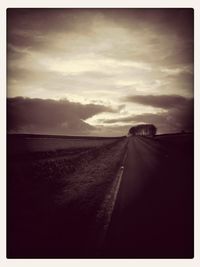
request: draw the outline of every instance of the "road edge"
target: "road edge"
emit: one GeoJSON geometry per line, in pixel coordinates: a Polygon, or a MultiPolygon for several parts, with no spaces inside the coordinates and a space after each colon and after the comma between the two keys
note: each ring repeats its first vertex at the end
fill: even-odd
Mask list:
{"type": "Polygon", "coordinates": [[[127,157],[127,144],[125,148],[125,153],[123,158],[122,163],[118,170],[116,177],[112,185],[111,189],[106,195],[104,200],[97,213],[96,219],[97,223],[99,220],[103,221],[103,225],[101,230],[99,234],[100,234],[99,239],[98,237],[97,247],[98,253],[101,253],[101,251],[103,247],[111,220],[114,209],[116,202],[121,183],[124,171],[124,167],[127,157]]]}

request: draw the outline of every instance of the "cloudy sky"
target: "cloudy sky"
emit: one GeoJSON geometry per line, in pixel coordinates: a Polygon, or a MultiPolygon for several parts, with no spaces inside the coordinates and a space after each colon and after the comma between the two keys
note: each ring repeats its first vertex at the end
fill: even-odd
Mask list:
{"type": "Polygon", "coordinates": [[[168,133],[184,130],[188,131],[192,130],[193,120],[192,116],[193,112],[193,9],[7,9],[7,48],[8,88],[7,92],[8,100],[8,132],[84,135],[101,135],[108,136],[125,134],[132,125],[143,123],[153,123],[158,129],[158,133],[168,133]]]}

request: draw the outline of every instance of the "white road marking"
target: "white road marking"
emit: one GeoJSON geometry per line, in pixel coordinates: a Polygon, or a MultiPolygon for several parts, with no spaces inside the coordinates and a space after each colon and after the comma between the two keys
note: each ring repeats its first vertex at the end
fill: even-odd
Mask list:
{"type": "MultiPolygon", "coordinates": [[[[112,188],[105,198],[105,199],[102,205],[97,214],[97,221],[99,221],[100,220],[103,224],[103,228],[100,234],[99,239],[99,246],[98,244],[99,249],[101,249],[105,240],[106,236],[111,220],[114,208],[116,203],[117,197],[120,187],[124,170],[124,166],[121,166],[114,181],[112,188]]],[[[124,164],[127,158],[127,151],[122,162],[124,164]]]]}

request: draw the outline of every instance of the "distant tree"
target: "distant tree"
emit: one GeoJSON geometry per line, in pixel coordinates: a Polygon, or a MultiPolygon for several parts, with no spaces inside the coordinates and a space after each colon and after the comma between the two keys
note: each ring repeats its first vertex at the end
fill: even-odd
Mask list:
{"type": "Polygon", "coordinates": [[[129,133],[133,135],[136,135],[136,127],[132,127],[129,129],[129,133]]]}
{"type": "Polygon", "coordinates": [[[141,124],[139,125],[134,126],[129,129],[129,134],[136,135],[152,136],[156,135],[157,129],[153,124],[141,124]]]}
{"type": "Polygon", "coordinates": [[[155,136],[157,131],[157,128],[153,125],[151,125],[151,132],[152,136],[155,136]]]}

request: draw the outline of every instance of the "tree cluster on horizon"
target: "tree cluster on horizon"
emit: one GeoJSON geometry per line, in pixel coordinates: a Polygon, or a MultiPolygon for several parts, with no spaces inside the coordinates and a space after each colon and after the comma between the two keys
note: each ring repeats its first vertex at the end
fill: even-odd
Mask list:
{"type": "Polygon", "coordinates": [[[157,128],[152,124],[142,124],[134,126],[129,129],[129,134],[135,135],[150,136],[154,136],[156,134],[157,130],[157,128]]]}

